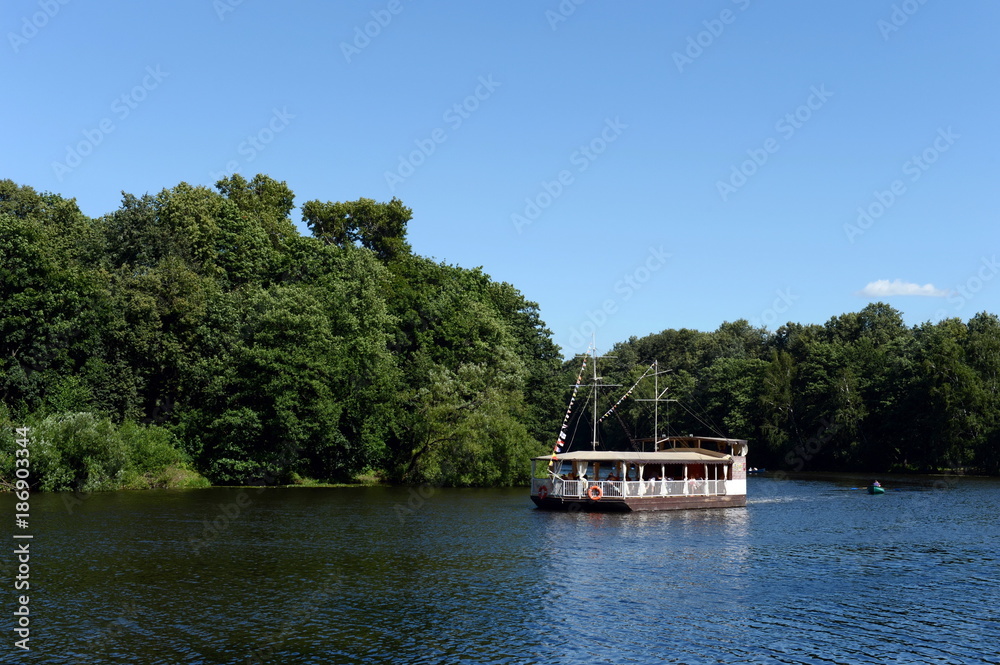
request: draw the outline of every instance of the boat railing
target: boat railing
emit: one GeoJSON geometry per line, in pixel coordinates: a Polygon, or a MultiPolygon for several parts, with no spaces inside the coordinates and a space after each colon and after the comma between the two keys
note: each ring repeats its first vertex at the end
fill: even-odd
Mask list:
{"type": "Polygon", "coordinates": [[[701,495],[714,496],[727,494],[725,480],[707,480],[699,479],[677,480],[619,481],[566,480],[558,478],[536,479],[532,480],[532,495],[539,495],[541,488],[545,486],[545,495],[566,498],[584,498],[590,495],[613,499],[629,497],[683,496],[701,495]],[[595,487],[599,488],[600,492],[591,489],[595,487]]]}

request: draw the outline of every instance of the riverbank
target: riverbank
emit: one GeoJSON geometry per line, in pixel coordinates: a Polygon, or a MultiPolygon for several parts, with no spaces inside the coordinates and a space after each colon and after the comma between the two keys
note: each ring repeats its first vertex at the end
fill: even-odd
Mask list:
{"type": "MultiPolygon", "coordinates": [[[[214,485],[205,477],[195,471],[186,468],[170,467],[155,475],[144,476],[118,486],[103,486],[99,489],[83,490],[105,492],[145,490],[222,489],[245,489],[348,488],[378,487],[383,488],[405,488],[411,485],[389,483],[373,473],[361,474],[347,482],[331,482],[301,477],[293,473],[290,482],[284,483],[256,485],[214,485]]],[[[952,486],[961,480],[975,480],[992,481],[998,478],[988,474],[960,470],[932,473],[883,473],[863,471],[818,472],[788,472],[779,470],[761,472],[757,477],[780,480],[822,481],[842,485],[865,486],[877,478],[883,486],[910,489],[939,489],[952,486]]],[[[14,483],[0,477],[0,494],[14,491],[14,483]]],[[[82,491],[72,487],[48,491],[82,491]]],[[[527,488],[528,484],[504,487],[527,488]]]]}

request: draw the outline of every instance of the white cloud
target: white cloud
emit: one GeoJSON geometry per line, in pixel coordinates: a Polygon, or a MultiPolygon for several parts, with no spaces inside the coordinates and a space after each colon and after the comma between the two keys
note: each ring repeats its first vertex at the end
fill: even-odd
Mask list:
{"type": "Polygon", "coordinates": [[[900,278],[891,282],[887,280],[879,280],[868,283],[858,294],[864,296],[873,297],[906,296],[947,297],[950,292],[945,289],[938,289],[929,283],[921,286],[915,283],[903,282],[900,278]]]}

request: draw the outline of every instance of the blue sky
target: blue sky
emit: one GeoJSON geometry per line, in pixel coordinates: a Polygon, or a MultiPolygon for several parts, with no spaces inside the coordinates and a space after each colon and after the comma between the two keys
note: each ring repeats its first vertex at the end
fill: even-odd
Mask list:
{"type": "Polygon", "coordinates": [[[3,5],[3,69],[9,96],[3,108],[2,177],[76,199],[85,214],[96,216],[118,208],[122,190],[139,195],[186,182],[211,186],[222,174],[263,172],[290,185],[297,201],[399,198],[414,210],[408,236],[416,252],[508,280],[541,306],[542,316],[567,355],[584,350],[593,332],[600,346],[670,328],[712,329],[741,317],[773,330],[788,320],[815,324],[883,299],[902,311],[908,324],[1000,311],[997,217],[1000,49],[995,46],[1000,4],[981,0],[947,4],[939,0],[849,0],[809,3],[736,0],[613,3],[601,0],[488,3],[397,0],[274,3],[261,0],[179,0],[161,3],[10,0],[3,5]]]}

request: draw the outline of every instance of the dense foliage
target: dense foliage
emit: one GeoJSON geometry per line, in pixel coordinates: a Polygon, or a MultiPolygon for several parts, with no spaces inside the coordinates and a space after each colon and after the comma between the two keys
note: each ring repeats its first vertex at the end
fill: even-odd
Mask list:
{"type": "Polygon", "coordinates": [[[481,272],[437,263],[412,254],[404,234],[412,212],[399,201],[307,202],[301,210],[313,237],[300,236],[292,223],[293,195],[285,184],[260,175],[249,181],[235,174],[210,189],[182,184],[154,195],[124,195],[120,209],[94,220],[80,213],[74,201],[0,181],[0,422],[4,452],[0,481],[12,479],[13,426],[30,425],[37,450],[33,478],[42,489],[164,485],[194,469],[217,484],[284,483],[303,477],[336,482],[371,474],[395,482],[477,485],[514,484],[527,479],[527,458],[544,450],[538,439],[556,426],[562,385],[558,350],[532,304],[509,284],[495,282],[481,272]]]}
{"type": "MultiPolygon", "coordinates": [[[[211,189],[183,183],[154,195],[124,195],[120,208],[95,220],[82,214],[73,201],[0,180],[0,486],[14,477],[14,427],[32,427],[32,482],[48,490],[229,484],[352,480],[364,475],[392,482],[503,486],[527,480],[528,458],[551,449],[579,360],[563,362],[534,305],[509,284],[495,282],[479,270],[441,264],[413,254],[405,235],[412,212],[399,201],[306,202],[301,213],[313,236],[301,236],[290,219],[294,196],[284,182],[232,175],[211,189]]],[[[897,311],[880,302],[820,325],[788,324],[771,333],[737,320],[711,332],[671,330],[616,345],[604,376],[610,382],[630,386],[654,358],[671,371],[660,379],[673,401],[661,421],[671,433],[722,434],[751,440],[752,464],[790,470],[898,470],[977,469],[1000,474],[1000,321],[991,314],[906,327],[897,311]]],[[[650,404],[629,400],[601,426],[604,445],[629,447],[629,438],[651,434],[650,404]]]]}
{"type": "MultiPolygon", "coordinates": [[[[834,317],[824,325],[786,324],[773,333],[751,327],[745,320],[725,324],[712,333],[673,329],[616,345],[613,364],[604,374],[610,382],[628,386],[644,369],[640,366],[654,358],[673,372],[660,377],[661,384],[677,402],[667,404],[670,434],[719,434],[751,440],[752,464],[790,471],[855,470],[908,471],[975,470],[992,474],[1000,474],[1000,322],[994,314],[979,313],[966,323],[954,318],[907,328],[899,312],[884,303],[873,303],[859,312],[834,317]]],[[[651,435],[650,406],[631,400],[623,403],[623,424],[636,420],[651,435]]],[[[604,435],[610,445],[629,445],[623,425],[613,418],[604,422],[604,435]]]]}

